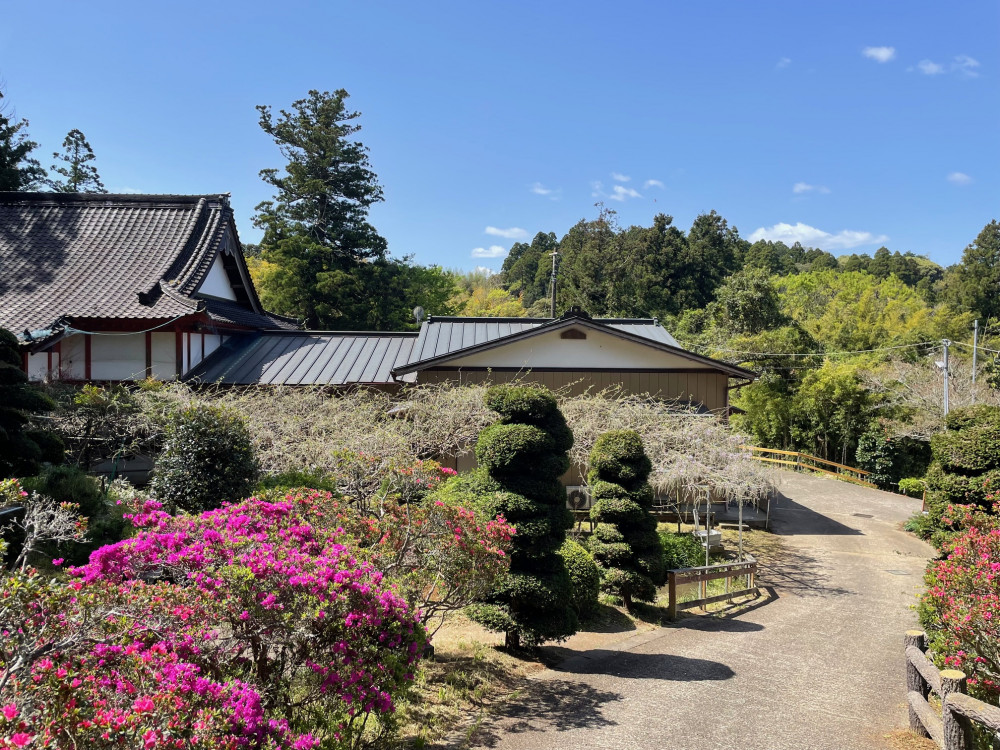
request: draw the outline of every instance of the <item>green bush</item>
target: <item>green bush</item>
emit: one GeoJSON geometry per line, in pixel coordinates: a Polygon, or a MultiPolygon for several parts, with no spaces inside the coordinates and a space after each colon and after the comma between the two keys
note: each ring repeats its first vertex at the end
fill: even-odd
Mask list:
{"type": "Polygon", "coordinates": [[[705,554],[704,547],[691,533],[660,532],[659,537],[663,555],[663,565],[666,570],[694,567],[704,565],[705,554]]]}
{"type": "Polygon", "coordinates": [[[948,430],[959,431],[975,425],[991,424],[995,425],[1000,424],[1000,407],[982,404],[966,407],[962,407],[951,410],[945,418],[945,424],[948,430]]]}
{"type": "Polygon", "coordinates": [[[292,490],[308,488],[331,493],[335,496],[340,495],[336,483],[330,476],[320,472],[313,472],[305,470],[289,471],[262,477],[257,483],[254,489],[254,494],[261,494],[273,491],[287,492],[292,490]]]}
{"type": "Polygon", "coordinates": [[[620,597],[630,611],[634,600],[655,601],[657,586],[663,583],[665,572],[662,549],[656,530],[657,523],[650,512],[653,494],[647,482],[651,469],[651,463],[643,447],[640,436],[635,431],[611,431],[598,436],[590,455],[588,480],[594,500],[589,517],[597,524],[590,545],[594,559],[601,571],[602,587],[608,593],[620,597]]]}
{"type": "Polygon", "coordinates": [[[492,518],[501,514],[517,528],[510,557],[510,571],[504,583],[479,603],[468,608],[469,617],[490,629],[505,632],[508,647],[518,647],[566,637],[576,631],[578,620],[572,601],[571,579],[559,551],[565,540],[565,532],[572,524],[572,517],[565,505],[565,493],[558,478],[570,466],[566,452],[572,445],[572,435],[550,391],[534,387],[496,386],[487,390],[485,404],[499,413],[498,422],[482,431],[475,447],[479,466],[467,475],[448,481],[439,496],[468,505],[492,518]]]}
{"type": "Polygon", "coordinates": [[[7,330],[0,328],[0,478],[31,475],[39,472],[43,462],[60,463],[63,459],[63,448],[61,440],[53,434],[29,429],[29,421],[33,414],[50,411],[55,408],[55,402],[31,384],[22,369],[22,359],[16,337],[7,330]]]}
{"type": "Polygon", "coordinates": [[[156,462],[152,486],[158,498],[171,508],[189,512],[198,512],[219,507],[225,502],[238,500],[250,496],[259,476],[259,466],[246,425],[238,415],[218,407],[201,405],[177,410],[167,424],[163,450],[156,462]]]}
{"type": "Polygon", "coordinates": [[[926,483],[924,479],[916,478],[905,478],[899,480],[898,485],[900,494],[916,498],[922,497],[926,487],[926,483]]]}
{"type": "Polygon", "coordinates": [[[893,437],[882,427],[876,424],[859,439],[856,454],[856,462],[858,467],[871,473],[868,479],[882,489],[891,491],[903,477],[923,474],[926,470],[931,457],[930,447],[928,443],[905,437],[893,437]]]}
{"type": "MultiPolygon", "coordinates": [[[[128,525],[122,516],[126,508],[116,504],[114,498],[102,492],[100,482],[77,467],[61,465],[48,467],[39,475],[23,479],[22,484],[25,490],[49,497],[61,503],[73,503],[79,506],[79,514],[88,519],[87,532],[87,541],[68,543],[58,548],[58,556],[64,557],[69,564],[80,565],[87,561],[91,552],[99,547],[120,541],[125,536],[128,525]]],[[[52,549],[54,557],[57,549],[52,549]]]]}
{"type": "Polygon", "coordinates": [[[572,591],[571,598],[572,605],[581,620],[585,620],[594,614],[598,605],[598,599],[600,591],[600,571],[589,552],[580,544],[572,540],[567,539],[560,549],[559,554],[562,559],[570,578],[572,591]]]}

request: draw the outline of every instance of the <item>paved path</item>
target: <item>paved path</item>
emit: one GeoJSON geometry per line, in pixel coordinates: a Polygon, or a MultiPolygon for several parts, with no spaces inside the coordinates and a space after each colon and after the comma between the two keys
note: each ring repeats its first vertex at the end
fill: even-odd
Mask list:
{"type": "Polygon", "coordinates": [[[783,472],[780,501],[772,512],[773,530],[784,538],[789,554],[761,574],[761,583],[772,586],[778,597],[731,619],[697,617],[620,642],[614,650],[583,651],[540,675],[518,701],[477,735],[478,746],[514,750],[662,748],[672,750],[856,750],[883,747],[882,736],[906,722],[901,644],[904,631],[915,624],[914,603],[930,548],[898,529],[920,502],[839,482],[783,472]]]}

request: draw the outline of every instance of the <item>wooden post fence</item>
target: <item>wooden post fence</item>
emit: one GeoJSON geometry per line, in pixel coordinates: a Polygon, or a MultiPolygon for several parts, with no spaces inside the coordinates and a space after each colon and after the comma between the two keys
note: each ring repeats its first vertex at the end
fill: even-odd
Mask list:
{"type": "Polygon", "coordinates": [[[685,610],[748,595],[759,595],[759,589],[756,583],[757,561],[748,554],[744,562],[727,563],[691,568],[677,569],[668,571],[668,619],[675,620],[678,610],[685,610]],[[688,583],[700,583],[700,598],[682,603],[678,602],[677,586],[688,583]],[[726,578],[727,590],[724,594],[707,597],[707,581],[726,578]],[[729,580],[745,576],[745,589],[730,590],[729,580]]]}
{"type": "Polygon", "coordinates": [[[790,468],[796,471],[806,470],[818,472],[833,476],[839,479],[863,486],[875,488],[874,484],[868,481],[866,477],[870,476],[870,472],[796,451],[789,451],[751,446],[742,446],[743,450],[747,451],[753,459],[765,463],[773,464],[783,468],[790,468]],[[778,456],[777,458],[768,456],[778,456]]]}
{"type": "Polygon", "coordinates": [[[973,723],[984,726],[995,732],[1000,732],[1000,707],[989,704],[967,695],[967,677],[963,672],[951,669],[939,670],[925,654],[926,638],[922,631],[912,630],[905,633],[904,642],[910,728],[918,735],[931,738],[942,750],[974,750],[973,723]],[[940,718],[928,700],[931,691],[936,693],[941,701],[942,709],[940,718]]]}

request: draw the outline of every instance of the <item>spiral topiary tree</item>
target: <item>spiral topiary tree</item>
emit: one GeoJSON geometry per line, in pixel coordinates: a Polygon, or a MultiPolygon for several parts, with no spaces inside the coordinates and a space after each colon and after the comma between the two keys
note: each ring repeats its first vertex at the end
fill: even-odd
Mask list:
{"type": "Polygon", "coordinates": [[[597,524],[590,545],[592,554],[602,573],[602,589],[621,598],[627,609],[631,611],[635,600],[651,602],[655,600],[656,586],[663,583],[665,573],[656,522],[649,510],[653,500],[653,492],[648,480],[651,464],[638,433],[630,430],[606,432],[596,440],[590,456],[588,479],[593,499],[590,519],[597,524]]]}
{"type": "Polygon", "coordinates": [[[502,514],[516,529],[510,556],[510,570],[502,584],[480,603],[471,606],[467,612],[473,620],[494,631],[504,632],[508,649],[563,638],[575,632],[579,623],[571,602],[571,582],[559,550],[573,519],[566,507],[566,494],[559,478],[570,466],[567,453],[574,440],[552,394],[544,388],[502,385],[488,389],[484,403],[501,416],[498,422],[481,431],[475,450],[479,466],[469,474],[455,479],[463,494],[472,495],[479,508],[494,518],[502,514]]]}

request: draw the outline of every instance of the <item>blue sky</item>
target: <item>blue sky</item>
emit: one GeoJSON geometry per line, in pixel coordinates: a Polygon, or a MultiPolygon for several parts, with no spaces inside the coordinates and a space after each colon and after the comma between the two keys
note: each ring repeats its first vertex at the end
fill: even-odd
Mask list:
{"type": "Polygon", "coordinates": [[[311,89],[348,89],[387,199],[370,216],[395,253],[451,268],[498,267],[512,242],[548,230],[561,235],[578,220],[596,216],[598,200],[617,210],[620,223],[649,225],[656,212],[670,213],[685,230],[699,213],[715,209],[748,238],[796,239],[835,253],[872,252],[882,244],[950,264],[989,220],[1000,217],[1000,2],[679,2],[335,3],[183,2],[162,3],[6,2],[0,31],[0,69],[10,104],[49,157],[72,127],[82,129],[94,148],[103,180],[111,191],[163,193],[231,192],[243,241],[260,237],[251,222],[254,206],[271,195],[257,171],[283,165],[276,147],[258,127],[255,104],[285,107],[311,89]]]}

